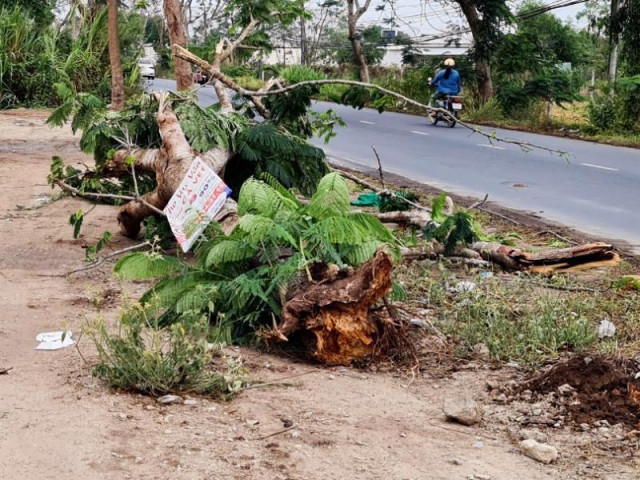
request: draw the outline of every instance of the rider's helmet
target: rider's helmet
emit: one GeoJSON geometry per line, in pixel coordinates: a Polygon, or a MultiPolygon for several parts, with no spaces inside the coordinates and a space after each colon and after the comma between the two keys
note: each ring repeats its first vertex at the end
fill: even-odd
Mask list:
{"type": "Polygon", "coordinates": [[[455,65],[455,61],[451,58],[449,58],[444,61],[444,66],[447,67],[454,67],[455,65]]]}

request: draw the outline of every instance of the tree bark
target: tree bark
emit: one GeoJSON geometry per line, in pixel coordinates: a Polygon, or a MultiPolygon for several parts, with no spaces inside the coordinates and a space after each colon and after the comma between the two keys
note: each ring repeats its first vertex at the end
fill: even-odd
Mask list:
{"type": "Polygon", "coordinates": [[[108,12],[108,44],[111,72],[111,109],[115,110],[119,110],[123,108],[125,103],[124,78],[121,63],[121,59],[118,28],[118,0],[107,0],[108,12]]]}
{"type": "MultiPolygon", "coordinates": [[[[181,4],[180,0],[164,0],[164,11],[171,43],[186,48],[187,42],[181,4]]],[[[191,67],[189,63],[175,56],[174,57],[175,70],[177,90],[187,90],[192,86],[193,82],[191,67]]]]}
{"type": "MultiPolygon", "coordinates": [[[[161,149],[144,149],[122,150],[115,153],[107,168],[110,173],[121,173],[129,170],[126,160],[129,156],[135,158],[134,166],[137,172],[155,172],[157,185],[156,189],[142,196],[142,200],[161,210],[165,207],[185,176],[194,159],[198,156],[222,178],[225,167],[232,154],[229,150],[217,148],[201,154],[194,152],[188,142],[173,111],[169,107],[165,107],[155,116],[163,142],[161,149]]],[[[142,202],[131,201],[123,206],[118,216],[118,221],[123,234],[130,237],[136,237],[139,233],[142,219],[158,213],[142,202]]],[[[228,198],[222,210],[214,219],[220,223],[225,232],[229,232],[237,221],[237,206],[234,200],[228,198]]]]}
{"type": "MultiPolygon", "coordinates": [[[[486,58],[475,58],[475,72],[479,95],[482,101],[485,102],[491,98],[493,94],[493,90],[489,60],[486,58]]],[[[481,24],[481,19],[476,8],[473,0],[456,0],[460,7],[469,25],[475,45],[477,45],[483,42],[481,24]]]]}
{"type": "Polygon", "coordinates": [[[358,1],[359,0],[347,0],[348,14],[348,38],[352,46],[356,60],[359,66],[359,74],[361,82],[370,83],[370,77],[366,57],[360,41],[357,35],[357,23],[360,18],[367,10],[372,0],[367,0],[364,6],[360,7],[358,1]]]}

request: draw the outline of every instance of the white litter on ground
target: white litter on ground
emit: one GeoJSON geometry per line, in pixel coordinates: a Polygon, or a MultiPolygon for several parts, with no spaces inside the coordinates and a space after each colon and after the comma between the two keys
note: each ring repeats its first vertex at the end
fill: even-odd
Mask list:
{"type": "Polygon", "coordinates": [[[72,338],[72,331],[59,331],[57,332],[47,332],[39,333],[36,337],[36,341],[41,342],[34,348],[37,350],[56,350],[68,347],[77,343],[72,338]]]}

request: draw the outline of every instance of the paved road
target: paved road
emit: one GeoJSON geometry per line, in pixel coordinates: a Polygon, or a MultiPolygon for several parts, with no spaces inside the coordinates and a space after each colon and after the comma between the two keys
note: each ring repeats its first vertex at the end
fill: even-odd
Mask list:
{"type": "MultiPolygon", "coordinates": [[[[322,111],[333,107],[347,123],[327,145],[315,139],[316,144],[323,147],[328,155],[342,162],[373,168],[377,166],[370,146],[375,146],[382,159],[384,170],[459,194],[482,197],[488,192],[490,200],[502,206],[534,212],[545,218],[560,222],[590,234],[625,240],[640,250],[640,150],[596,144],[588,142],[498,129],[497,136],[526,141],[569,152],[571,156],[568,162],[556,156],[537,150],[524,152],[516,146],[498,143],[491,144],[483,137],[459,126],[455,128],[428,125],[424,117],[388,112],[381,114],[369,109],[357,110],[337,105],[318,103],[315,108],[322,111]]],[[[215,102],[213,90],[207,86],[199,91],[199,99],[204,106],[215,102]]],[[[157,79],[153,86],[157,89],[172,88],[172,82],[157,79]]]]}

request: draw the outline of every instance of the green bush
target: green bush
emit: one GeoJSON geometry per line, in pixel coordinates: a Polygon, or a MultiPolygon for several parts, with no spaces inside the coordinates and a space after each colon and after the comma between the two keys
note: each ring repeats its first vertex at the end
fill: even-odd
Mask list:
{"type": "Polygon", "coordinates": [[[587,109],[590,124],[597,129],[601,131],[611,130],[616,118],[616,108],[614,99],[607,95],[601,95],[591,100],[588,106],[588,111],[587,109]]]}
{"type": "Polygon", "coordinates": [[[465,97],[465,108],[464,113],[465,119],[472,123],[475,122],[481,123],[486,122],[498,122],[504,119],[504,114],[500,105],[496,99],[492,98],[485,102],[480,101],[477,97],[465,97]]]}

